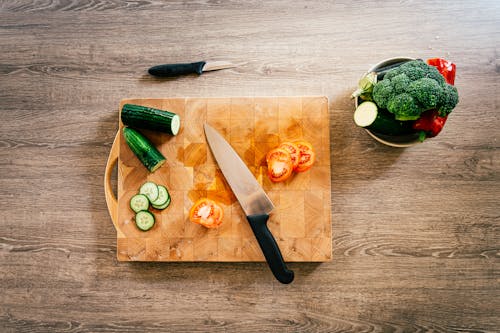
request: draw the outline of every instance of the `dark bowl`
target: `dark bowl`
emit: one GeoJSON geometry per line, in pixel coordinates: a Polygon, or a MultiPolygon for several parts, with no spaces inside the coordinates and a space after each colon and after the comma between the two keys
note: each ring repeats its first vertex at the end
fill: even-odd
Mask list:
{"type": "MultiPolygon", "coordinates": [[[[398,136],[386,135],[365,129],[366,132],[373,138],[383,144],[394,147],[401,147],[401,148],[413,146],[420,143],[419,137],[419,133],[413,133],[411,134],[398,136]]],[[[415,58],[405,57],[396,57],[392,58],[386,59],[374,65],[368,69],[367,73],[372,72],[384,67],[399,63],[402,63],[411,60],[415,60],[415,58]]],[[[359,102],[359,98],[355,98],[355,107],[357,108],[359,102]]]]}

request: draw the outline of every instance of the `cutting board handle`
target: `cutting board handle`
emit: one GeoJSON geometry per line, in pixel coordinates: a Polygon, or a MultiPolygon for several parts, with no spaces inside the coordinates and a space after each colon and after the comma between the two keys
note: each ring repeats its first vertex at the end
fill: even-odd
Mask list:
{"type": "Polygon", "coordinates": [[[112,189],[111,180],[111,176],[113,169],[116,164],[118,160],[119,150],[119,138],[120,132],[118,131],[113,142],[110,153],[107,160],[105,172],[104,181],[105,196],[108,210],[112,221],[117,233],[117,238],[124,238],[125,236],[118,226],[118,204],[117,199],[112,189]]]}

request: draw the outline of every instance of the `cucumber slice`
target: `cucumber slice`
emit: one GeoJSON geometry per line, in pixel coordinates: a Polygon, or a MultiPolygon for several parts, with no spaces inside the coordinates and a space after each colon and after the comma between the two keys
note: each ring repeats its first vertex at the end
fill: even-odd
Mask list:
{"type": "Polygon", "coordinates": [[[158,199],[159,193],[158,186],[154,183],[150,181],[149,181],[145,183],[140,187],[139,193],[145,195],[151,203],[158,199]]]}
{"type": "Polygon", "coordinates": [[[163,205],[169,200],[170,196],[166,187],[162,186],[163,185],[158,185],[158,198],[154,201],[150,203],[154,206],[161,206],[163,205]]]}
{"type": "Polygon", "coordinates": [[[138,194],[133,196],[130,200],[130,206],[133,211],[137,213],[140,211],[147,210],[149,207],[149,199],[143,194],[138,194]]]}
{"type": "Polygon", "coordinates": [[[167,201],[162,205],[152,205],[153,208],[160,210],[162,210],[166,208],[170,205],[171,201],[170,196],[167,201]]]}
{"type": "Polygon", "coordinates": [[[135,221],[136,225],[140,230],[145,231],[146,231],[152,228],[155,222],[155,219],[153,214],[148,211],[139,211],[135,216],[135,221]]]}
{"type": "Polygon", "coordinates": [[[370,101],[368,101],[360,104],[356,109],[354,113],[354,121],[357,126],[363,127],[367,127],[374,123],[377,118],[378,112],[378,108],[376,104],[370,101]]]}

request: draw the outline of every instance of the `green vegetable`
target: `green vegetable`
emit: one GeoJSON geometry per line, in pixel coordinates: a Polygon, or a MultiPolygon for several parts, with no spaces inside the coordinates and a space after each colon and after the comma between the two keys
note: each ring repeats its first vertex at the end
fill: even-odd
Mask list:
{"type": "Polygon", "coordinates": [[[166,187],[162,186],[163,185],[159,185],[157,186],[158,190],[158,194],[157,199],[151,202],[152,206],[155,207],[162,206],[170,200],[170,196],[166,187]]]}
{"type": "Polygon", "coordinates": [[[136,225],[139,229],[143,231],[147,231],[153,227],[155,222],[155,220],[154,216],[151,212],[147,211],[139,211],[135,216],[135,221],[136,225]]]}
{"type": "Polygon", "coordinates": [[[153,203],[158,199],[159,195],[159,191],[158,186],[154,183],[150,181],[148,181],[143,184],[140,188],[139,193],[146,196],[151,203],[153,203]]]}
{"type": "Polygon", "coordinates": [[[167,201],[162,205],[152,205],[154,209],[162,210],[166,208],[170,205],[171,200],[170,197],[169,197],[167,201]]]}
{"type": "Polygon", "coordinates": [[[417,80],[410,83],[407,87],[407,91],[415,100],[418,104],[422,106],[425,110],[431,109],[436,107],[441,97],[444,93],[442,86],[435,80],[430,78],[422,78],[417,80]]]}
{"type": "Polygon", "coordinates": [[[131,128],[125,127],[123,130],[124,137],[127,144],[137,157],[142,163],[150,172],[154,172],[156,170],[165,163],[166,159],[147,138],[137,131],[131,128]]]}
{"type": "Polygon", "coordinates": [[[379,108],[385,108],[390,112],[394,114],[396,120],[406,121],[418,119],[423,112],[432,109],[438,109],[441,115],[446,115],[451,112],[458,102],[458,94],[456,88],[446,83],[444,78],[441,74],[435,67],[431,66],[420,60],[414,60],[405,63],[398,67],[387,72],[382,80],[376,83],[373,89],[372,96],[379,108]]]}
{"type": "Polygon", "coordinates": [[[132,197],[130,201],[130,206],[133,211],[137,213],[138,212],[143,210],[147,210],[149,207],[149,200],[145,195],[141,194],[137,194],[132,197]]]}
{"type": "Polygon", "coordinates": [[[376,119],[378,113],[378,109],[376,104],[370,101],[367,101],[360,104],[356,109],[353,115],[354,121],[357,126],[364,127],[370,126],[376,119]]]}
{"type": "Polygon", "coordinates": [[[139,188],[139,194],[134,195],[129,202],[131,209],[136,213],[135,218],[136,225],[141,231],[146,231],[153,227],[155,220],[154,215],[148,210],[151,204],[152,207],[158,210],[162,210],[168,207],[171,202],[171,197],[166,187],[162,185],[158,185],[151,181],[147,181],[139,188]]]}
{"type": "Polygon", "coordinates": [[[395,118],[402,121],[413,120],[420,118],[421,110],[414,99],[409,93],[403,93],[395,95],[388,101],[387,110],[395,115],[395,118]]]}
{"type": "Polygon", "coordinates": [[[376,105],[376,104],[370,101],[366,101],[358,106],[354,113],[354,121],[358,126],[363,127],[379,134],[391,135],[394,136],[408,134],[413,132],[413,130],[408,122],[399,121],[395,120],[394,115],[393,115],[385,110],[379,110],[376,105]]]}
{"type": "Polygon", "coordinates": [[[458,103],[458,92],[455,86],[448,84],[444,87],[445,92],[441,97],[439,101],[440,106],[438,110],[439,112],[439,116],[443,117],[448,115],[458,103]]]}
{"type": "Polygon", "coordinates": [[[124,124],[133,127],[158,131],[167,133],[173,135],[177,135],[180,127],[180,117],[174,113],[153,108],[130,104],[125,104],[122,109],[121,114],[121,119],[124,124]]]}
{"type": "Polygon", "coordinates": [[[368,73],[359,80],[358,85],[358,89],[351,94],[351,98],[355,98],[360,97],[364,100],[372,100],[372,94],[373,88],[375,84],[377,81],[377,75],[375,72],[371,72],[369,73],[368,73]]]}

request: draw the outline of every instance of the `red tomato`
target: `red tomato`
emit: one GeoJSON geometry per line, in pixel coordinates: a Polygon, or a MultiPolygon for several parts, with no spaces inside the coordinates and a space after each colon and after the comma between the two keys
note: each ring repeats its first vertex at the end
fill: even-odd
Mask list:
{"type": "Polygon", "coordinates": [[[268,152],[266,156],[266,160],[268,168],[268,175],[272,182],[280,182],[285,180],[291,176],[293,169],[292,161],[290,153],[286,150],[282,148],[275,148],[268,152]]]}
{"type": "Polygon", "coordinates": [[[281,148],[287,150],[290,154],[292,162],[293,169],[294,169],[298,166],[300,153],[299,149],[297,145],[291,142],[284,142],[280,144],[278,148],[281,148]]]}
{"type": "Polygon", "coordinates": [[[298,172],[303,172],[309,170],[312,166],[314,164],[315,158],[315,153],[312,146],[309,142],[303,141],[298,141],[294,143],[299,147],[300,154],[298,166],[294,170],[298,172]]]}
{"type": "Polygon", "coordinates": [[[223,215],[223,211],[221,207],[214,201],[206,198],[202,198],[197,201],[192,207],[189,214],[189,218],[191,222],[196,223],[208,228],[217,228],[222,223],[223,215]]]}

